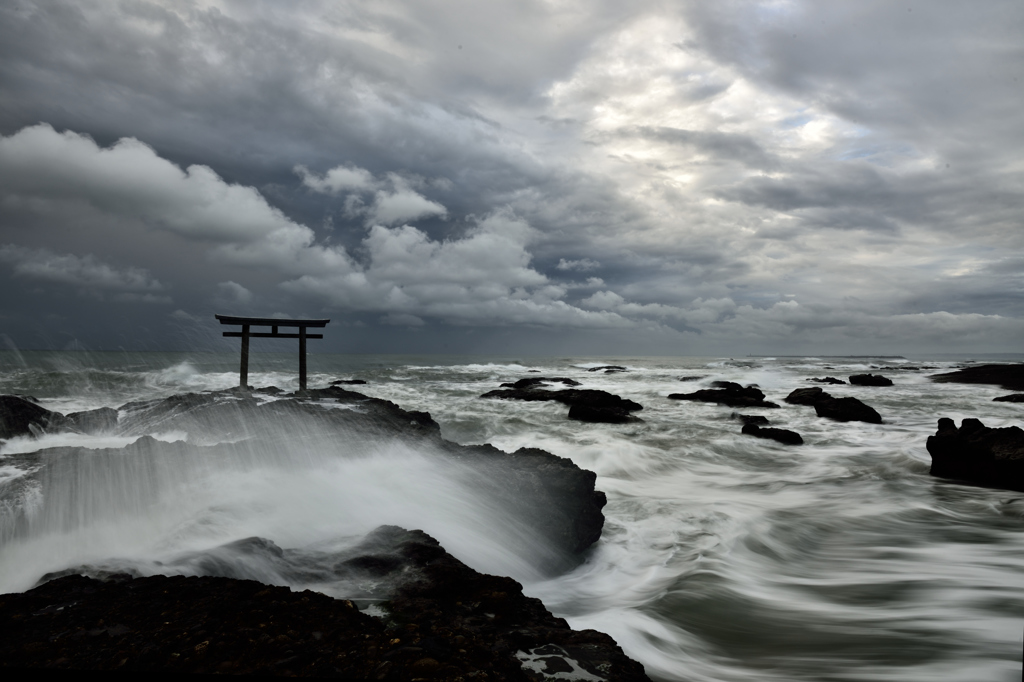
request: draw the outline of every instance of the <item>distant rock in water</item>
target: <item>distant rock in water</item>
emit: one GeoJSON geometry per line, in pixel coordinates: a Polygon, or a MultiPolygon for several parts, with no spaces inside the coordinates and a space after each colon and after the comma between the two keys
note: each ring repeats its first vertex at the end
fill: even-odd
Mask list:
{"type": "Polygon", "coordinates": [[[682,382],[687,382],[700,380],[706,378],[706,375],[697,375],[695,376],[687,376],[679,377],[678,380],[682,382]]]}
{"type": "Polygon", "coordinates": [[[1014,402],[1012,403],[1024,402],[1024,394],[1012,394],[1010,395],[1002,396],[994,398],[993,401],[1000,402],[1014,402]]]}
{"type": "MultiPolygon", "coordinates": [[[[49,581],[27,592],[0,595],[0,652],[5,666],[36,669],[113,670],[184,675],[214,673],[259,676],[340,677],[347,679],[471,679],[538,680],[537,670],[575,671],[573,679],[636,682],[648,680],[641,665],[627,657],[611,637],[593,630],[573,631],[563,619],[552,616],[538,599],[527,597],[514,579],[480,574],[456,559],[426,533],[382,525],[335,564],[337,570],[377,586],[386,606],[384,619],[361,613],[350,600],[337,600],[320,593],[222,577],[111,576],[102,581],[74,574],[49,581]]],[[[254,548],[282,552],[268,541],[251,537],[254,548]]]]}
{"type": "Polygon", "coordinates": [[[847,382],[840,379],[829,376],[830,377],[818,378],[809,378],[806,380],[812,382],[829,384],[838,385],[845,385],[847,382]]]}
{"type": "Polygon", "coordinates": [[[497,389],[483,394],[481,398],[513,399],[527,401],[558,401],[571,407],[577,405],[600,409],[607,408],[618,408],[630,412],[644,409],[640,404],[602,390],[590,389],[576,389],[550,390],[534,387],[522,389],[516,388],[497,389]]]}
{"type": "Polygon", "coordinates": [[[744,424],[763,425],[767,425],[771,423],[767,418],[761,415],[745,415],[734,412],[730,415],[730,418],[739,420],[744,424]]]}
{"type": "Polygon", "coordinates": [[[777,404],[764,400],[764,393],[754,386],[743,387],[733,382],[716,381],[712,385],[722,387],[715,389],[703,389],[687,394],[668,394],[668,399],[705,402],[725,405],[731,407],[740,407],[779,408],[777,404]]]}
{"type": "Polygon", "coordinates": [[[364,380],[360,379],[349,379],[347,380],[337,380],[330,382],[330,386],[343,385],[363,385],[368,383],[364,380]]]}
{"type": "Polygon", "coordinates": [[[643,420],[630,414],[628,410],[618,407],[592,407],[580,404],[570,406],[568,416],[570,420],[592,423],[605,423],[618,424],[643,422],[643,420]]]}
{"type": "Polygon", "coordinates": [[[792,404],[812,406],[820,401],[831,399],[832,396],[819,387],[809,387],[805,388],[799,388],[792,391],[783,401],[792,404]]]}
{"type": "Polygon", "coordinates": [[[801,436],[796,432],[789,430],[774,428],[764,428],[752,423],[747,423],[742,428],[742,433],[744,434],[766,439],[771,439],[784,444],[793,445],[800,445],[804,442],[801,436]]]}
{"type": "Polygon", "coordinates": [[[893,384],[892,380],[881,375],[868,374],[853,375],[848,378],[851,385],[866,386],[875,386],[879,387],[886,386],[892,386],[893,384]]]}
{"type": "Polygon", "coordinates": [[[932,459],[931,474],[938,477],[960,480],[988,487],[1024,491],[1024,430],[1016,426],[1001,428],[986,427],[980,420],[971,418],[962,420],[960,428],[956,428],[954,421],[949,418],[940,418],[937,433],[927,439],[926,447],[932,459]]]}
{"type": "Polygon", "coordinates": [[[603,371],[606,373],[623,372],[628,371],[626,367],[611,365],[607,365],[605,366],[600,366],[586,369],[588,372],[592,372],[603,371]]]}
{"type": "Polygon", "coordinates": [[[953,372],[930,376],[932,381],[942,383],[993,384],[1012,391],[1024,391],[1024,364],[991,364],[965,367],[953,372]]]}
{"type": "Polygon", "coordinates": [[[46,409],[23,397],[14,395],[0,395],[0,441],[20,436],[36,436],[47,431],[57,431],[72,430],[73,426],[64,415],[46,409]]]}
{"type": "Polygon", "coordinates": [[[819,387],[796,388],[784,399],[787,403],[801,405],[813,406],[818,416],[825,417],[839,421],[860,421],[870,423],[882,423],[882,418],[876,410],[853,397],[835,398],[819,387]]]}
{"type": "Polygon", "coordinates": [[[499,387],[504,388],[526,389],[535,388],[546,383],[550,384],[559,383],[572,387],[581,385],[581,383],[570,378],[558,377],[551,378],[539,377],[534,378],[527,378],[521,379],[513,383],[511,382],[502,383],[499,387]]]}

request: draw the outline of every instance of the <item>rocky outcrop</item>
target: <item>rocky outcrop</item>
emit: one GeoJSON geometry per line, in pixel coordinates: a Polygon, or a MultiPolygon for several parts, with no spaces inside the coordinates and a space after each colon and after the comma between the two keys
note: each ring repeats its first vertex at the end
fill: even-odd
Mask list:
{"type": "Polygon", "coordinates": [[[1012,403],[1024,402],[1024,394],[1012,394],[1010,395],[1002,396],[994,398],[993,401],[1000,402],[1014,402],[1012,403]]]}
{"type": "Polygon", "coordinates": [[[570,407],[568,416],[570,420],[592,423],[608,423],[612,424],[639,423],[644,421],[630,414],[627,409],[615,407],[592,407],[585,405],[577,404],[570,407]]]}
{"type": "Polygon", "coordinates": [[[877,411],[855,398],[851,397],[836,398],[818,387],[808,387],[793,390],[784,400],[792,404],[813,406],[818,416],[844,422],[851,421],[860,421],[870,423],[882,423],[882,419],[877,411]]]}
{"type": "Polygon", "coordinates": [[[844,385],[848,382],[830,376],[829,377],[819,378],[809,378],[806,380],[812,382],[828,384],[837,385],[844,385]]]}
{"type": "Polygon", "coordinates": [[[678,377],[678,380],[682,382],[688,382],[700,380],[706,378],[706,375],[695,375],[693,376],[688,376],[678,377]]]}
{"type": "Polygon", "coordinates": [[[581,385],[581,383],[570,378],[558,377],[551,378],[539,377],[534,378],[525,378],[512,383],[507,382],[500,385],[501,388],[528,389],[535,388],[547,383],[547,384],[560,383],[572,387],[581,385]]]}
{"type": "Polygon", "coordinates": [[[851,385],[866,386],[873,386],[880,387],[893,385],[892,380],[881,375],[875,375],[868,373],[869,374],[852,375],[848,378],[851,385]]]}
{"type": "Polygon", "coordinates": [[[1006,390],[1017,391],[1024,391],[1024,364],[1000,364],[996,365],[980,365],[965,367],[953,372],[930,376],[933,382],[945,383],[991,384],[1000,386],[1006,390]]]}
{"type": "Polygon", "coordinates": [[[777,404],[764,400],[764,393],[754,386],[744,387],[734,382],[716,381],[711,384],[719,388],[702,389],[692,393],[684,394],[668,394],[668,399],[714,403],[731,407],[740,407],[779,408],[777,404]]]}
{"type": "Polygon", "coordinates": [[[643,410],[640,404],[602,390],[588,389],[575,389],[549,390],[541,388],[508,388],[489,391],[480,397],[485,398],[511,399],[529,401],[556,401],[571,406],[579,405],[597,409],[613,408],[622,409],[628,412],[643,410]]]}
{"type": "Polygon", "coordinates": [[[360,379],[349,379],[347,380],[337,380],[330,382],[330,386],[345,385],[363,385],[367,384],[367,381],[360,379]]]}
{"type": "Polygon", "coordinates": [[[979,419],[965,418],[958,429],[952,419],[943,418],[938,421],[937,433],[927,439],[926,448],[932,459],[931,474],[938,477],[960,480],[989,487],[1024,491],[1024,430],[1016,426],[1001,428],[986,427],[979,419]]]}
{"type": "Polygon", "coordinates": [[[66,417],[73,429],[86,434],[102,434],[116,432],[118,425],[118,410],[107,407],[86,411],[69,413],[66,417]]]}
{"type": "Polygon", "coordinates": [[[19,436],[31,436],[50,431],[72,430],[72,426],[64,415],[48,410],[21,396],[11,395],[0,395],[0,441],[19,436]]]}
{"type": "Polygon", "coordinates": [[[387,586],[381,619],[359,611],[352,602],[309,591],[297,592],[252,581],[218,577],[157,576],[137,578],[121,574],[101,580],[75,575],[54,579],[25,593],[0,595],[0,660],[9,667],[201,674],[217,673],[268,676],[339,677],[350,679],[476,679],[528,681],[553,679],[556,673],[570,674],[572,679],[637,681],[648,680],[641,665],[629,659],[609,636],[592,630],[572,631],[564,620],[552,616],[538,600],[522,595],[522,586],[510,578],[479,574],[456,559],[427,534],[386,525],[369,534],[352,557],[340,562],[344,569],[387,586]]]}
{"type": "Polygon", "coordinates": [[[586,369],[589,372],[595,372],[602,371],[605,373],[612,373],[623,372],[628,371],[626,367],[611,365],[604,366],[600,366],[586,369]]]}
{"type": "Polygon", "coordinates": [[[796,432],[789,430],[774,428],[765,428],[752,423],[746,423],[742,429],[742,433],[760,438],[771,439],[784,444],[793,445],[800,445],[804,442],[801,436],[796,432]]]}

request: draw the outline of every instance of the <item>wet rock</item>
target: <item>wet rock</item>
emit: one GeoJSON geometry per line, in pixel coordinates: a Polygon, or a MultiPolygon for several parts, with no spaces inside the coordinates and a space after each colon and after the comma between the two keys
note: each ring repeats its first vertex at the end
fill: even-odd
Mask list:
{"type": "Polygon", "coordinates": [[[1014,402],[1012,403],[1024,402],[1024,394],[1012,394],[1010,395],[1002,396],[994,398],[993,401],[1002,402],[1014,402]]]}
{"type": "Polygon", "coordinates": [[[853,375],[848,378],[851,385],[868,386],[892,386],[893,384],[892,380],[881,375],[865,374],[858,375],[853,375]]]}
{"type": "Polygon", "coordinates": [[[580,404],[570,406],[568,418],[572,420],[591,423],[603,423],[618,424],[643,422],[640,418],[631,415],[629,411],[623,408],[611,407],[592,407],[580,404]]]}
{"type": "Polygon", "coordinates": [[[932,381],[942,383],[993,384],[1012,391],[1024,391],[1024,364],[1005,364],[993,365],[989,364],[965,367],[953,372],[930,376],[932,381]]]}
{"type": "Polygon", "coordinates": [[[742,429],[742,433],[756,437],[774,440],[784,444],[793,445],[800,445],[804,442],[799,433],[789,430],[774,428],[764,428],[752,423],[746,423],[742,429]]]}
{"type": "Polygon", "coordinates": [[[362,385],[367,384],[367,381],[360,379],[349,379],[347,380],[338,380],[330,382],[330,386],[343,385],[362,385]]]}
{"type": "Polygon", "coordinates": [[[857,421],[880,424],[882,419],[879,413],[871,407],[865,404],[855,397],[831,398],[813,403],[818,416],[844,422],[857,421]]]}
{"type": "Polygon", "coordinates": [[[927,450],[932,459],[931,474],[938,477],[960,480],[988,487],[1024,491],[1024,430],[1016,426],[1001,428],[986,427],[980,420],[971,418],[962,420],[959,430],[951,418],[940,418],[936,435],[928,437],[926,444],[927,450]]]}
{"type": "Polygon", "coordinates": [[[485,398],[512,399],[528,401],[557,401],[569,406],[580,405],[595,408],[617,408],[629,411],[636,411],[644,409],[640,404],[602,390],[588,389],[578,389],[548,390],[540,388],[534,388],[520,389],[508,388],[489,391],[480,397],[485,398]]]}
{"type": "Polygon", "coordinates": [[[259,387],[253,391],[254,393],[268,395],[281,395],[287,392],[282,389],[275,386],[259,387]]]}
{"type": "Polygon", "coordinates": [[[592,372],[603,371],[606,373],[624,372],[628,370],[626,367],[611,365],[607,365],[605,366],[600,366],[586,369],[588,372],[592,372]]]}
{"type": "Polygon", "coordinates": [[[570,378],[558,377],[551,378],[539,377],[535,378],[527,378],[521,379],[513,383],[503,383],[499,386],[503,388],[529,389],[538,387],[543,384],[561,383],[572,387],[581,385],[581,383],[570,378]]]}
{"type": "Polygon", "coordinates": [[[754,386],[743,387],[733,382],[716,381],[711,385],[721,388],[709,389],[703,389],[687,394],[668,394],[668,399],[679,400],[696,401],[714,403],[731,407],[745,407],[778,408],[777,404],[764,400],[764,393],[754,386]]]}
{"type": "Polygon", "coordinates": [[[48,410],[20,396],[12,395],[0,395],[0,439],[4,440],[19,436],[32,436],[47,432],[59,431],[73,429],[72,425],[62,414],[48,410]]]}
{"type": "Polygon", "coordinates": [[[74,575],[53,580],[24,593],[0,595],[0,656],[7,667],[199,674],[226,673],[239,675],[408,679],[425,675],[445,679],[540,680],[529,663],[536,654],[561,659],[554,664],[586,672],[589,679],[636,681],[648,680],[641,665],[626,657],[611,637],[593,630],[573,631],[563,619],[552,616],[537,599],[522,595],[522,586],[513,579],[479,574],[455,559],[426,533],[382,526],[362,542],[397,561],[391,572],[403,578],[390,584],[384,619],[361,613],[351,601],[333,599],[323,594],[222,577],[111,576],[105,581],[74,575]]]}
{"type": "Polygon", "coordinates": [[[770,424],[770,421],[765,417],[761,415],[745,415],[733,412],[730,416],[730,418],[740,420],[743,424],[766,425],[770,424]]]}
{"type": "Polygon", "coordinates": [[[832,396],[819,387],[807,387],[793,390],[784,400],[786,403],[801,405],[813,405],[820,401],[832,399],[832,396]]]}
{"type": "Polygon", "coordinates": [[[706,375],[697,375],[695,376],[687,376],[679,377],[678,380],[682,382],[687,382],[700,380],[706,378],[706,375]]]}
{"type": "Polygon", "coordinates": [[[74,430],[90,435],[116,432],[118,421],[118,411],[108,407],[104,407],[92,410],[66,414],[68,422],[74,430]]]}
{"type": "Polygon", "coordinates": [[[848,382],[830,376],[829,377],[819,378],[808,378],[807,381],[836,385],[844,385],[848,382]]]}

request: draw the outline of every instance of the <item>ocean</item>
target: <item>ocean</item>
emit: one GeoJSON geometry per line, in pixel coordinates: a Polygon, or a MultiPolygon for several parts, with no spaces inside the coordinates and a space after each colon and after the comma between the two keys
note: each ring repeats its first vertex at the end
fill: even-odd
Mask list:
{"type": "MultiPolygon", "coordinates": [[[[573,628],[606,631],[657,680],[719,681],[1019,680],[1024,636],[1024,494],[961,485],[931,477],[925,443],[940,417],[980,419],[991,428],[1024,424],[1024,405],[991,401],[1010,392],[994,386],[931,383],[927,376],[960,367],[969,358],[787,357],[578,357],[362,356],[310,354],[310,388],[353,377],[368,382],[350,389],[433,415],[446,439],[463,444],[489,443],[508,453],[522,447],[542,448],[597,473],[597,488],[608,494],[603,535],[576,569],[556,575],[545,574],[531,552],[527,531],[467,490],[452,485],[419,453],[392,443],[350,453],[342,437],[328,453],[283,454],[278,458],[220,469],[189,459],[170,463],[162,481],[124,481],[154,489],[152,500],[126,509],[117,496],[93,496],[88,505],[44,498],[26,454],[53,447],[68,453],[124,447],[135,437],[58,434],[12,439],[0,446],[0,515],[23,513],[63,515],[59,526],[40,524],[34,533],[0,536],[0,592],[28,590],[46,573],[82,567],[140,574],[226,574],[345,597],[347,586],[323,581],[312,567],[318,552],[350,543],[383,522],[425,530],[461,560],[479,571],[512,576],[573,628]],[[566,377],[641,403],[643,423],[612,425],[569,421],[561,404],[480,399],[500,383],[528,377],[566,377]],[[837,422],[817,417],[813,408],[783,403],[783,397],[812,378],[869,372],[893,378],[893,387],[822,386],[835,397],[856,396],[879,411],[885,423],[837,422]],[[708,387],[715,379],[757,385],[779,409],[738,409],[665,397],[708,387]],[[732,412],[765,415],[776,426],[801,433],[804,445],[790,446],[742,435],[732,412]],[[291,566],[283,568],[230,547],[256,535],[290,551],[291,566]],[[587,371],[603,365],[622,365],[624,372],[587,371]]],[[[47,409],[66,413],[237,385],[238,354],[1,351],[0,393],[31,394],[47,409]]],[[[294,390],[298,384],[295,354],[253,353],[248,383],[294,390]]],[[[67,496],[85,499],[103,471],[86,475],[60,482],[67,496]]],[[[184,433],[153,432],[165,444],[188,437],[184,433]]]]}

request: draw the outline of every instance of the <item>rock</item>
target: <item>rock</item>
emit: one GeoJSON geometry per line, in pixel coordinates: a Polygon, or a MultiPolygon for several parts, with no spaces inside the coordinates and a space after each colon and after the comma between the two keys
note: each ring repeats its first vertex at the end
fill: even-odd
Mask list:
{"type": "Polygon", "coordinates": [[[793,390],[784,400],[786,403],[801,405],[813,405],[820,401],[832,399],[832,396],[819,387],[807,387],[793,390]]]}
{"type": "Polygon", "coordinates": [[[114,432],[117,428],[118,422],[118,410],[107,407],[86,411],[69,413],[66,418],[74,430],[90,435],[114,432]]]}
{"type": "Polygon", "coordinates": [[[1024,394],[1012,394],[1010,395],[1002,396],[994,398],[993,401],[1002,402],[1014,402],[1012,403],[1024,402],[1024,394]]]}
{"type": "Polygon", "coordinates": [[[618,424],[643,422],[640,418],[631,415],[627,409],[615,407],[592,407],[576,403],[569,408],[568,418],[572,420],[591,423],[605,423],[618,424]]]}
{"type": "Polygon", "coordinates": [[[626,367],[611,365],[604,366],[600,366],[586,369],[589,372],[605,371],[605,373],[622,372],[628,371],[626,367]]]}
{"type": "Polygon", "coordinates": [[[49,431],[59,431],[73,428],[64,415],[46,409],[23,397],[12,395],[0,395],[0,439],[4,440],[19,436],[33,436],[49,431]]]}
{"type": "Polygon", "coordinates": [[[528,389],[538,387],[542,384],[547,383],[561,383],[568,386],[579,386],[581,383],[570,378],[559,377],[551,378],[538,377],[536,378],[527,378],[521,379],[513,383],[503,383],[499,386],[503,388],[528,389]]]}
{"type": "Polygon", "coordinates": [[[765,401],[763,392],[753,386],[743,387],[733,382],[716,381],[711,384],[722,388],[714,389],[703,389],[687,394],[668,394],[668,399],[695,401],[714,403],[734,407],[746,407],[779,408],[777,404],[765,401]]]}
{"type": "Polygon", "coordinates": [[[330,386],[343,385],[363,385],[368,383],[364,380],[360,379],[350,379],[348,380],[338,380],[330,382],[330,386]]]}
{"type": "Polygon", "coordinates": [[[877,411],[854,397],[830,398],[813,403],[817,415],[839,421],[859,421],[878,424],[882,423],[882,419],[877,411]]]}
{"type": "Polygon", "coordinates": [[[1007,390],[1016,391],[1024,391],[1024,364],[1004,364],[1000,365],[980,365],[966,367],[953,372],[930,376],[932,382],[947,383],[989,384],[998,385],[1007,390]]]}
{"type": "Polygon", "coordinates": [[[789,430],[774,428],[764,428],[752,423],[746,423],[741,430],[743,434],[750,435],[762,438],[775,440],[783,444],[796,445],[803,444],[803,440],[799,433],[789,430]]]}
{"type": "Polygon", "coordinates": [[[849,377],[849,384],[863,386],[892,386],[893,384],[892,380],[881,375],[865,374],[858,375],[853,375],[849,377]]]}
{"type": "Polygon", "coordinates": [[[988,487],[1024,491],[1024,430],[1016,426],[1001,428],[986,427],[979,419],[965,418],[958,430],[951,418],[940,418],[937,433],[927,439],[926,447],[932,459],[931,474],[938,477],[961,480],[988,487]]]}
{"type": "Polygon", "coordinates": [[[426,533],[385,526],[366,536],[359,549],[366,561],[353,561],[347,570],[362,571],[358,566],[375,566],[370,573],[385,577],[385,618],[375,618],[359,611],[353,603],[310,591],[294,592],[288,588],[223,577],[110,576],[102,581],[74,574],[47,582],[25,593],[0,595],[0,655],[6,667],[39,669],[110,670],[188,675],[222,673],[251,676],[341,677],[347,679],[411,679],[420,675],[446,679],[536,680],[533,664],[540,655],[589,675],[584,679],[647,681],[642,665],[626,657],[611,637],[593,630],[573,631],[563,619],[552,616],[539,600],[522,595],[522,586],[510,578],[480,574],[458,561],[426,533]]]}
{"type": "Polygon", "coordinates": [[[706,378],[706,375],[699,375],[697,376],[689,376],[679,377],[678,380],[682,382],[687,382],[700,380],[706,378]]]}
{"type": "Polygon", "coordinates": [[[770,423],[766,417],[759,415],[745,415],[733,412],[730,416],[730,418],[740,420],[743,424],[766,425],[770,423]]]}
{"type": "Polygon", "coordinates": [[[829,384],[838,385],[845,385],[847,382],[830,376],[829,377],[819,378],[808,378],[807,381],[829,384]]]}
{"type": "Polygon", "coordinates": [[[619,408],[628,411],[635,411],[644,409],[640,404],[605,391],[592,389],[568,389],[555,391],[537,388],[517,389],[510,389],[491,390],[480,397],[485,398],[513,399],[528,401],[556,401],[570,406],[583,405],[593,408],[619,408]]]}

